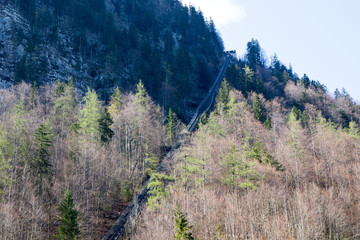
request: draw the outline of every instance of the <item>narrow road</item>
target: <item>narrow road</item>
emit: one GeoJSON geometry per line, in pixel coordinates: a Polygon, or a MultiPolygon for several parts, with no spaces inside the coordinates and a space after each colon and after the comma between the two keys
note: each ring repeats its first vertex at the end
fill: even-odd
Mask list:
{"type": "MultiPolygon", "coordinates": [[[[228,55],[217,77],[205,98],[203,100],[199,105],[191,121],[187,126],[187,133],[181,135],[177,141],[167,155],[166,155],[156,171],[157,172],[165,172],[168,168],[169,162],[172,158],[175,150],[179,148],[181,144],[185,137],[195,129],[198,123],[204,114],[210,109],[214,102],[218,87],[225,73],[228,64],[232,57],[233,56],[228,55]]],[[[133,201],[125,210],[108,232],[103,238],[102,240],[119,240],[125,234],[126,230],[133,224],[142,208],[142,206],[146,203],[148,196],[148,186],[150,178],[144,185],[140,192],[136,196],[133,201]]]]}

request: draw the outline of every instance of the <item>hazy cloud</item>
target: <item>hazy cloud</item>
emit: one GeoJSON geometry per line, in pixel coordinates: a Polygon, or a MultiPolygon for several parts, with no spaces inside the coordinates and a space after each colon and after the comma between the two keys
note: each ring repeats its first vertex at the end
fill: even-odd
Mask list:
{"type": "Polygon", "coordinates": [[[237,22],[245,18],[246,16],[246,12],[244,6],[235,0],[220,0],[222,1],[216,0],[181,0],[184,4],[188,5],[190,4],[196,7],[196,8],[200,8],[206,18],[211,17],[214,21],[217,26],[237,22]]]}

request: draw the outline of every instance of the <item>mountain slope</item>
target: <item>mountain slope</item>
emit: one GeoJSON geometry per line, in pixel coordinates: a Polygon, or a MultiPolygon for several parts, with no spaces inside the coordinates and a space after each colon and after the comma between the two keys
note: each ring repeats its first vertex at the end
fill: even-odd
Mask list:
{"type": "Polygon", "coordinates": [[[76,0],[72,1],[22,0],[7,0],[2,2],[0,11],[2,22],[0,43],[3,48],[1,55],[1,82],[13,83],[21,81],[42,83],[53,82],[57,79],[66,80],[73,75],[76,84],[85,91],[87,85],[97,89],[103,99],[108,99],[112,88],[118,85],[122,90],[132,89],[138,81],[142,79],[151,96],[167,109],[170,105],[183,115],[187,115],[184,109],[199,95],[198,89],[207,89],[213,80],[211,76],[216,73],[223,49],[222,41],[218,35],[213,23],[205,21],[203,15],[192,7],[188,8],[181,5],[179,1],[162,1],[148,0],[144,1],[122,0],[76,0]]]}

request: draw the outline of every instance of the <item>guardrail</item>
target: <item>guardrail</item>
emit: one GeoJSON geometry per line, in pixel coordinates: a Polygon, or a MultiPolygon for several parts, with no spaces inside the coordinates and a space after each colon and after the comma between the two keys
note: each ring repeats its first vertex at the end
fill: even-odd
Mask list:
{"type": "MultiPolygon", "coordinates": [[[[213,104],[215,99],[216,91],[225,73],[226,68],[229,62],[232,57],[228,56],[225,61],[217,77],[205,98],[203,100],[199,105],[196,110],[192,119],[187,126],[187,132],[181,135],[171,149],[164,158],[162,162],[157,169],[156,172],[160,173],[162,172],[166,172],[167,168],[166,164],[167,164],[172,157],[174,153],[174,151],[180,147],[183,140],[187,135],[193,131],[202,117],[210,108],[213,104]]],[[[138,214],[141,210],[142,206],[145,204],[148,197],[148,185],[151,179],[148,179],[141,190],[134,199],[132,203],[128,206],[115,223],[108,232],[101,240],[119,240],[124,235],[126,231],[136,219],[138,214]]]]}

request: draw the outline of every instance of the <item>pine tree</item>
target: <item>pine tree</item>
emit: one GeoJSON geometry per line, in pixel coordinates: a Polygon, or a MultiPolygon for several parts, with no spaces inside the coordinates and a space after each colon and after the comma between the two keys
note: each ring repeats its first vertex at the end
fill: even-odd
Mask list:
{"type": "Polygon", "coordinates": [[[110,142],[112,137],[114,134],[114,133],[110,127],[113,123],[113,121],[110,114],[107,109],[108,108],[105,108],[102,114],[100,119],[98,120],[99,124],[100,134],[100,141],[103,143],[108,143],[110,142]]]}
{"type": "Polygon", "coordinates": [[[79,123],[81,133],[82,133],[91,137],[93,141],[98,141],[99,139],[99,131],[100,129],[99,120],[101,117],[100,108],[99,110],[100,104],[100,100],[99,102],[98,96],[95,91],[88,88],[88,92],[86,94],[83,98],[84,104],[82,109],[80,110],[79,123]]]}
{"type": "Polygon", "coordinates": [[[142,82],[142,80],[141,79],[137,85],[137,89],[135,95],[136,99],[136,103],[141,106],[145,108],[147,108],[149,104],[148,102],[147,95],[148,95],[146,90],[142,82]]]}
{"type": "Polygon", "coordinates": [[[122,105],[122,96],[119,87],[116,87],[115,92],[112,94],[110,102],[109,110],[108,110],[112,117],[113,119],[117,113],[120,109],[122,105]]]}
{"type": "Polygon", "coordinates": [[[151,209],[155,210],[159,207],[162,200],[167,196],[167,192],[166,187],[169,182],[174,182],[176,178],[167,175],[165,174],[154,173],[152,176],[148,185],[149,193],[149,197],[147,202],[147,206],[151,209]]]}
{"type": "Polygon", "coordinates": [[[222,113],[220,112],[226,111],[226,108],[229,101],[230,86],[226,79],[224,78],[221,84],[221,86],[219,90],[219,92],[216,98],[216,108],[218,113],[222,113]]]}
{"type": "Polygon", "coordinates": [[[255,116],[256,119],[262,122],[263,122],[264,118],[264,107],[258,95],[256,94],[255,93],[253,105],[253,109],[255,116]]]}
{"type": "Polygon", "coordinates": [[[61,203],[59,209],[61,214],[60,225],[57,230],[58,231],[57,238],[61,240],[72,240],[79,239],[80,231],[78,224],[78,212],[75,208],[72,193],[69,189],[67,189],[64,195],[63,201],[61,203]]]}
{"type": "Polygon", "coordinates": [[[225,157],[225,161],[224,166],[228,169],[228,173],[225,175],[223,180],[225,184],[234,188],[237,187],[241,189],[252,190],[256,190],[256,186],[257,182],[260,178],[259,174],[252,167],[256,164],[251,161],[251,150],[249,144],[249,136],[244,139],[243,151],[241,156],[235,146],[231,146],[230,150],[225,157]]]}
{"type": "Polygon", "coordinates": [[[63,134],[76,120],[76,109],[77,103],[75,94],[75,90],[72,78],[70,78],[69,83],[65,84],[58,80],[56,84],[55,95],[55,103],[53,109],[53,126],[56,126],[63,134]]]}
{"type": "Polygon", "coordinates": [[[175,127],[176,123],[175,122],[175,118],[174,113],[173,113],[171,108],[170,107],[169,111],[166,124],[166,131],[167,137],[169,140],[169,144],[172,145],[173,145],[175,139],[176,131],[175,127]]]}
{"type": "Polygon", "coordinates": [[[50,157],[49,148],[52,144],[52,140],[51,139],[52,135],[50,126],[48,121],[47,124],[40,124],[39,128],[37,128],[34,135],[36,147],[36,154],[33,164],[32,162],[32,166],[36,171],[40,180],[45,176],[47,176],[51,174],[50,168],[49,155],[50,157]]]}
{"type": "Polygon", "coordinates": [[[271,123],[271,122],[268,116],[267,117],[264,123],[266,129],[270,130],[272,126],[271,123]]]}
{"type": "Polygon", "coordinates": [[[247,65],[245,65],[244,69],[243,67],[244,73],[244,86],[242,86],[242,89],[244,89],[244,94],[246,95],[248,91],[254,90],[255,86],[254,85],[255,81],[254,76],[255,75],[253,70],[247,65]]]}
{"type": "Polygon", "coordinates": [[[179,206],[177,204],[175,211],[175,239],[178,240],[193,240],[194,238],[191,232],[188,232],[191,230],[192,226],[190,226],[186,217],[185,214],[182,213],[179,206]]]}

